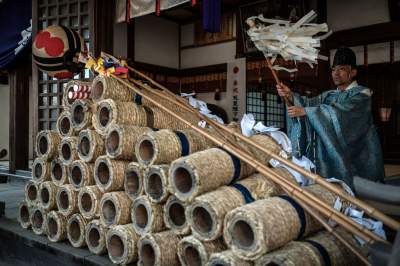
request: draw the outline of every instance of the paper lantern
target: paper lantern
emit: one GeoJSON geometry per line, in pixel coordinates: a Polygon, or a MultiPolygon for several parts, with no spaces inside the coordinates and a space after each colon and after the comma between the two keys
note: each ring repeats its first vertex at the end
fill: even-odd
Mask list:
{"type": "Polygon", "coordinates": [[[86,48],[82,37],[78,33],[71,29],[63,26],[56,26],[52,25],[37,34],[33,42],[32,51],[34,60],[40,70],[46,73],[50,76],[60,79],[67,78],[72,78],[74,74],[79,73],[84,66],[78,62],[78,57],[80,52],[86,52],[86,48]]]}

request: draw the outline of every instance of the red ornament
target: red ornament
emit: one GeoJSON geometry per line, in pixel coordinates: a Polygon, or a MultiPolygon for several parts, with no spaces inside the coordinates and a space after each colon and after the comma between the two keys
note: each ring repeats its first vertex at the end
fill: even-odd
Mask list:
{"type": "Polygon", "coordinates": [[[41,49],[44,48],[47,54],[53,57],[55,57],[61,55],[64,51],[64,44],[62,40],[60,38],[56,37],[51,37],[50,32],[46,31],[41,31],[36,37],[36,44],[37,48],[41,49]]]}

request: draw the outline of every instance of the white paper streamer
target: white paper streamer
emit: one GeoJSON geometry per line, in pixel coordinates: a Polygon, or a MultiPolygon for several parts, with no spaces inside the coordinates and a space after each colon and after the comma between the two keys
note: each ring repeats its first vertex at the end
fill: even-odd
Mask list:
{"type": "MultiPolygon", "coordinates": [[[[290,60],[307,63],[313,68],[313,64],[317,64],[317,59],[327,60],[327,57],[318,55],[319,51],[318,49],[321,45],[320,41],[328,37],[333,32],[329,31],[326,23],[320,24],[308,23],[316,17],[315,11],[311,11],[295,23],[291,23],[288,21],[272,19],[267,19],[260,15],[257,17],[249,17],[246,22],[251,27],[247,32],[257,49],[261,51],[266,58],[269,57],[275,59],[277,55],[282,56],[285,61],[290,60]],[[258,20],[268,25],[257,24],[255,20],[258,20]],[[326,34],[319,36],[313,36],[322,32],[327,32],[326,34]]],[[[297,71],[297,68],[289,69],[278,66],[274,69],[292,72],[297,71]]]]}
{"type": "MultiPolygon", "coordinates": [[[[198,109],[200,113],[209,118],[221,124],[224,124],[224,121],[219,117],[217,115],[211,114],[211,112],[208,108],[206,103],[204,101],[198,100],[193,97],[196,94],[194,93],[187,94],[185,93],[181,93],[181,97],[187,98],[189,103],[193,108],[198,109]]],[[[202,121],[201,125],[198,126],[205,127],[205,121],[202,121]]]]}

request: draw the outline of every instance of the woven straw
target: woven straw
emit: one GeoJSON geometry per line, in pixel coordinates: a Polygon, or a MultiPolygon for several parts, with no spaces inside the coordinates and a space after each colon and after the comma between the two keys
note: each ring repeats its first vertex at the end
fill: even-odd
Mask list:
{"type": "Polygon", "coordinates": [[[108,100],[103,100],[97,103],[96,108],[96,112],[93,118],[93,125],[96,131],[102,136],[106,136],[110,127],[116,124],[121,124],[144,127],[147,126],[145,109],[141,106],[139,106],[132,102],[126,102],[114,101],[110,99],[106,99],[108,100]]]}
{"type": "MultiPolygon", "coordinates": [[[[237,188],[230,186],[223,186],[214,191],[209,192],[199,196],[186,208],[186,216],[191,227],[194,236],[204,241],[214,240],[222,236],[224,218],[228,212],[238,207],[247,204],[243,195],[237,188]]],[[[282,192],[279,186],[275,184],[263,175],[256,173],[249,177],[239,181],[237,183],[245,187],[254,199],[255,200],[261,199],[280,194],[282,192]]]]}
{"type": "Polygon", "coordinates": [[[41,209],[42,208],[37,207],[33,207],[30,213],[30,222],[32,227],[32,231],[36,234],[39,235],[46,234],[46,222],[45,224],[46,218],[46,212],[41,209]]]}
{"type": "Polygon", "coordinates": [[[149,167],[148,171],[146,173],[144,180],[144,189],[146,194],[152,202],[157,203],[164,203],[167,199],[170,194],[168,190],[168,175],[169,165],[154,165],[149,167]]]}
{"type": "Polygon", "coordinates": [[[114,125],[110,127],[110,128],[105,141],[107,155],[113,159],[119,159],[124,160],[137,161],[135,154],[135,145],[139,137],[144,133],[152,131],[149,127],[143,127],[124,125],[114,125]]]}
{"type": "Polygon", "coordinates": [[[177,134],[179,133],[184,135],[188,142],[188,155],[211,147],[212,145],[207,139],[193,130],[182,130],[177,133],[171,130],[164,129],[159,131],[153,131],[146,133],[139,137],[135,147],[135,152],[139,163],[147,165],[158,164],[166,164],[186,154],[182,154],[182,145],[180,139],[177,134]]]}
{"type": "Polygon", "coordinates": [[[124,177],[125,171],[128,165],[128,161],[112,160],[106,156],[102,156],[97,159],[95,163],[94,174],[95,182],[98,186],[101,191],[104,192],[119,191],[124,189],[124,177]]]}
{"type": "Polygon", "coordinates": [[[67,137],[62,139],[60,144],[59,147],[59,158],[63,163],[64,164],[68,165],[72,163],[74,161],[78,159],[79,159],[78,154],[78,148],[77,150],[78,144],[78,137],[67,137]]]}
{"type": "Polygon", "coordinates": [[[88,223],[85,229],[85,239],[87,246],[91,252],[98,255],[106,253],[107,249],[106,248],[106,237],[107,231],[106,227],[102,226],[99,219],[96,220],[93,220],[88,223]]]}
{"type": "MultiPolygon", "coordinates": [[[[186,124],[175,118],[171,115],[162,110],[157,107],[147,107],[146,109],[147,125],[148,126],[152,128],[165,129],[181,130],[189,128],[186,124]]],[[[183,111],[184,112],[180,112],[180,116],[185,118],[189,121],[196,125],[199,121],[199,119],[183,111]]]]}
{"type": "Polygon", "coordinates": [[[100,135],[95,131],[93,130],[83,130],[79,133],[78,148],[78,154],[79,158],[85,162],[94,162],[97,158],[105,153],[104,142],[100,135]]]}
{"type": "Polygon", "coordinates": [[[25,200],[29,207],[34,206],[36,206],[38,202],[38,195],[39,191],[38,184],[30,180],[26,183],[24,191],[25,191],[25,200]]]}
{"type": "Polygon", "coordinates": [[[59,187],[56,198],[57,205],[59,212],[68,217],[69,216],[78,212],[79,211],[78,206],[78,199],[77,201],[78,192],[75,191],[73,186],[69,184],[67,184],[59,187]]]}
{"type": "Polygon", "coordinates": [[[71,117],[72,125],[75,131],[81,131],[81,130],[93,128],[92,123],[92,117],[94,109],[94,105],[92,101],[93,100],[82,100],[80,99],[75,101],[72,105],[71,110],[71,117]]]}
{"type": "Polygon", "coordinates": [[[125,225],[119,225],[113,226],[107,231],[106,241],[108,253],[110,259],[113,263],[125,265],[131,262],[136,261],[138,257],[137,246],[137,242],[139,237],[133,229],[132,224],[127,224],[125,225]]]}
{"type": "Polygon", "coordinates": [[[72,124],[71,117],[71,113],[68,111],[63,111],[59,116],[56,124],[57,132],[63,137],[70,137],[76,134],[76,132],[73,127],[72,124]]]}
{"type": "Polygon", "coordinates": [[[52,242],[59,242],[64,240],[67,239],[67,220],[68,220],[65,216],[60,213],[55,211],[50,211],[52,212],[49,212],[46,218],[47,235],[49,240],[52,242]]]}
{"type": "MultiPolygon", "coordinates": [[[[212,148],[207,150],[198,152],[185,157],[183,157],[172,162],[169,172],[169,181],[170,191],[181,200],[185,202],[190,202],[198,195],[215,189],[223,185],[231,183],[234,175],[234,164],[231,156],[224,150],[216,148],[212,148]]],[[[237,179],[240,179],[254,173],[254,169],[241,161],[240,173],[237,179]]]]}
{"type": "Polygon", "coordinates": [[[190,227],[186,219],[185,213],[185,209],[187,208],[183,202],[178,199],[172,194],[168,199],[164,205],[163,215],[164,217],[164,222],[167,228],[171,229],[175,234],[182,235],[186,235],[190,233],[190,227]]]}
{"type": "Polygon", "coordinates": [[[79,211],[85,219],[86,219],[90,220],[95,218],[99,218],[100,214],[100,201],[103,194],[100,190],[96,185],[92,185],[94,186],[86,186],[81,189],[78,194],[78,205],[79,211]]]}
{"type": "Polygon", "coordinates": [[[130,163],[129,163],[125,171],[124,178],[124,189],[127,194],[131,199],[131,200],[135,200],[136,198],[144,193],[143,178],[144,175],[146,170],[136,162],[132,162],[130,163]]]}
{"type": "Polygon", "coordinates": [[[50,160],[54,158],[58,155],[58,147],[61,140],[61,139],[57,132],[48,130],[43,130],[38,133],[36,138],[35,149],[37,156],[42,157],[42,159],[46,160],[50,160]]]}
{"type": "Polygon", "coordinates": [[[50,181],[46,181],[48,182],[41,183],[39,187],[38,195],[39,201],[39,206],[44,210],[48,212],[56,208],[57,207],[56,202],[57,186],[52,182],[50,181]]]}
{"type": "Polygon", "coordinates": [[[100,220],[104,226],[108,227],[112,225],[121,224],[121,225],[131,223],[131,216],[130,214],[132,202],[129,198],[124,192],[120,191],[121,192],[112,192],[104,194],[100,202],[100,220]]]}
{"type": "Polygon", "coordinates": [[[69,183],[77,190],[78,190],[86,186],[90,186],[95,184],[94,175],[94,164],[92,163],[86,163],[80,160],[78,160],[73,162],[69,168],[70,171],[69,176],[69,183]]]}
{"type": "Polygon", "coordinates": [[[29,229],[31,227],[30,216],[30,208],[27,202],[23,201],[21,202],[20,202],[18,210],[18,217],[17,217],[19,224],[20,222],[21,227],[25,229],[29,229]]]}
{"type": "Polygon", "coordinates": [[[77,213],[76,213],[69,218],[67,224],[67,235],[68,239],[72,246],[77,248],[86,246],[85,235],[85,230],[87,225],[87,221],[81,214],[77,213]]]}
{"type": "MultiPolygon", "coordinates": [[[[326,265],[318,249],[308,242],[298,241],[292,241],[280,249],[274,251],[264,255],[258,259],[255,263],[256,266],[272,265],[287,266],[297,266],[308,265],[313,266],[326,265]]],[[[315,242],[321,245],[325,249],[328,254],[331,266],[354,265],[362,265],[360,263],[353,253],[352,253],[332,235],[325,231],[323,231],[307,239],[315,242]]],[[[345,232],[344,230],[336,229],[339,234],[346,238],[351,243],[355,244],[355,243],[351,235],[345,232]]]]}
{"type": "MultiPolygon", "coordinates": [[[[241,259],[256,260],[262,255],[272,250],[283,246],[292,240],[296,239],[299,235],[301,226],[301,222],[298,214],[295,208],[286,200],[279,197],[273,197],[262,200],[259,200],[247,205],[237,208],[226,215],[224,223],[224,237],[225,241],[236,254],[241,259]]],[[[308,191],[312,193],[332,207],[336,198],[334,194],[318,185],[314,185],[304,188],[308,191]]],[[[321,229],[321,225],[305,211],[305,225],[304,236],[321,229]]]]}
{"type": "MultiPolygon", "coordinates": [[[[273,138],[268,135],[261,134],[257,134],[250,137],[250,141],[251,140],[258,144],[258,145],[271,152],[278,155],[280,154],[284,154],[281,147],[273,138]]],[[[272,157],[266,154],[253,146],[245,145],[256,158],[261,161],[265,163],[263,164],[268,164],[272,157]]]]}
{"type": "Polygon", "coordinates": [[[91,97],[94,101],[98,101],[103,100],[108,98],[119,101],[132,101],[134,96],[134,92],[130,89],[119,82],[115,79],[101,75],[97,75],[93,80],[91,87],[91,97]]]}
{"type": "Polygon", "coordinates": [[[68,176],[69,172],[69,168],[68,166],[63,164],[61,160],[57,159],[56,159],[51,162],[51,180],[57,185],[59,186],[70,183],[69,182],[68,176]]]}
{"type": "Polygon", "coordinates": [[[68,92],[73,90],[74,85],[83,86],[91,86],[92,83],[78,80],[70,80],[66,85],[63,93],[63,97],[62,102],[64,109],[68,110],[71,109],[72,105],[73,104],[75,100],[73,99],[69,99],[68,96],[68,92]]]}
{"type": "Polygon", "coordinates": [[[149,265],[166,266],[178,266],[180,265],[178,256],[176,251],[181,238],[180,236],[176,235],[171,231],[164,231],[159,233],[151,234],[147,234],[139,239],[138,245],[139,261],[138,265],[149,266],[149,265]]]}
{"type": "Polygon", "coordinates": [[[147,233],[153,233],[160,232],[166,229],[163,218],[163,206],[159,204],[155,204],[151,202],[147,196],[140,196],[134,200],[132,204],[131,217],[133,227],[137,234],[142,236],[147,233]]]}
{"type": "Polygon", "coordinates": [[[207,264],[205,265],[210,266],[252,266],[253,264],[252,262],[243,260],[235,256],[234,252],[230,250],[228,250],[218,253],[212,253],[207,264]]]}
{"type": "Polygon", "coordinates": [[[38,157],[33,161],[32,168],[32,177],[33,181],[38,182],[44,182],[50,180],[51,165],[49,161],[48,163],[43,157],[38,157]]]}
{"type": "Polygon", "coordinates": [[[209,256],[213,253],[220,252],[227,249],[224,243],[222,238],[213,241],[207,242],[202,242],[193,236],[189,236],[184,238],[179,242],[178,249],[178,254],[180,262],[182,266],[191,266],[204,265],[209,261],[209,256]]]}

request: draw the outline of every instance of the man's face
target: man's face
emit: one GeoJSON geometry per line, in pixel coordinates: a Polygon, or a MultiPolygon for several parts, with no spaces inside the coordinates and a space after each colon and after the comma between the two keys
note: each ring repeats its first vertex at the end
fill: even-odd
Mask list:
{"type": "Polygon", "coordinates": [[[357,74],[357,70],[356,69],[352,69],[350,65],[336,65],[336,66],[332,68],[332,78],[335,85],[338,86],[347,85],[351,83],[353,79],[356,75],[357,74]]]}

